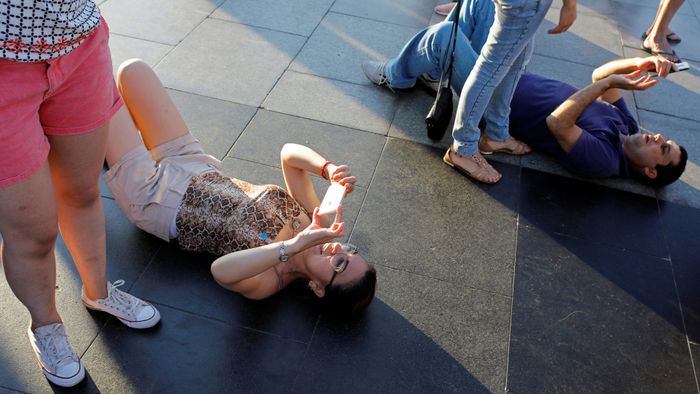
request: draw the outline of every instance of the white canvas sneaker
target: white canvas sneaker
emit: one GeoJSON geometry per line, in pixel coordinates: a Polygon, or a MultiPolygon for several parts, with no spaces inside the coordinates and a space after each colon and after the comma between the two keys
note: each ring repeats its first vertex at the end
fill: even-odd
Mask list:
{"type": "Polygon", "coordinates": [[[107,282],[107,297],[103,299],[91,300],[86,296],[83,288],[81,298],[83,303],[87,308],[108,313],[118,318],[124,324],[131,328],[142,329],[153,327],[160,321],[160,315],[157,309],[151,304],[118,289],[121,286],[125,283],[123,280],[118,280],[113,283],[107,282]]]}
{"type": "Polygon", "coordinates": [[[49,381],[59,386],[66,387],[73,387],[85,378],[85,370],[81,362],[68,341],[63,324],[58,323],[54,323],[45,326],[39,327],[33,332],[30,325],[28,332],[29,339],[43,373],[49,381]]]}

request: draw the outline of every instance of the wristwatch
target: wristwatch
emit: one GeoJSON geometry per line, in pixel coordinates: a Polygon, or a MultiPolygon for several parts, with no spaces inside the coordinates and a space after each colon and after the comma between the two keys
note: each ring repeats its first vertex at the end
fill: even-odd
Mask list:
{"type": "Polygon", "coordinates": [[[289,256],[287,255],[285,247],[284,242],[281,242],[278,251],[279,249],[279,260],[282,262],[287,262],[289,258],[289,256]]]}

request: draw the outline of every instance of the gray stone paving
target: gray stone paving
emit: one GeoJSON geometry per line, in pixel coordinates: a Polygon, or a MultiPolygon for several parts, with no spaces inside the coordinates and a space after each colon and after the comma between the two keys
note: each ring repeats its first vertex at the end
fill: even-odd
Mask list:
{"type": "MultiPolygon", "coordinates": [[[[80,280],[62,242],[57,245],[58,304],[73,344],[88,368],[88,381],[77,388],[84,392],[480,392],[696,392],[700,349],[700,310],[697,306],[700,245],[695,239],[700,223],[700,0],[687,0],[671,27],[685,40],[675,47],[681,57],[692,60],[690,71],[673,75],[650,91],[626,95],[642,129],[661,132],[687,147],[690,157],[685,175],[672,186],[657,191],[625,179],[590,180],[576,178],[544,155],[493,156],[505,178],[495,187],[476,185],[445,166],[440,159],[450,136],[435,144],[426,138],[422,120],[433,99],[421,92],[389,92],[366,81],[359,66],[366,59],[384,60],[397,53],[407,38],[439,17],[432,14],[433,0],[304,0],[283,2],[268,0],[106,0],[98,2],[110,26],[114,69],[127,58],[140,57],[154,68],[206,151],[223,160],[226,174],[256,183],[283,184],[277,155],[284,142],[304,143],[337,162],[349,163],[358,177],[358,188],[346,201],[347,236],[378,268],[377,298],[362,321],[345,325],[331,322],[309,304],[308,296],[293,290],[256,304],[219,288],[209,275],[211,257],[185,253],[131,226],[103,186],[108,235],[109,277],[125,279],[132,292],[159,305],[164,321],[155,331],[135,332],[102,315],[87,312],[79,302],[80,280]]],[[[541,29],[530,70],[583,87],[595,65],[622,56],[641,56],[639,36],[654,15],[657,0],[580,0],[578,20],[569,32],[555,37],[545,34],[556,22],[561,1],[556,1],[541,29]]],[[[0,392],[49,392],[56,389],[42,378],[25,337],[27,312],[13,296],[5,280],[0,280],[0,336],[0,392]]]]}

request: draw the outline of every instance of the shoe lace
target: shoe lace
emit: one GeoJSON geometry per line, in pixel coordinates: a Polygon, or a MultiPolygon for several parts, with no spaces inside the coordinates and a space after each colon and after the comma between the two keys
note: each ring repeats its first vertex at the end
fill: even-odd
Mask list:
{"type": "Polygon", "coordinates": [[[382,62],[377,65],[377,72],[380,78],[378,85],[381,86],[385,86],[391,90],[393,92],[395,92],[393,88],[391,87],[388,79],[386,76],[386,68],[387,64],[386,62],[382,62]]]}
{"type": "Polygon", "coordinates": [[[63,330],[61,330],[59,325],[55,325],[50,331],[37,336],[35,335],[36,340],[40,343],[40,347],[42,350],[43,359],[50,364],[48,367],[54,370],[59,368],[71,362],[77,362],[77,356],[73,351],[69,344],[66,336],[63,330]]]}
{"type": "Polygon", "coordinates": [[[145,305],[142,301],[135,297],[118,289],[118,287],[124,285],[125,281],[120,279],[111,284],[108,292],[110,296],[100,301],[100,303],[124,313],[129,316],[136,316],[140,309],[145,305]]]}

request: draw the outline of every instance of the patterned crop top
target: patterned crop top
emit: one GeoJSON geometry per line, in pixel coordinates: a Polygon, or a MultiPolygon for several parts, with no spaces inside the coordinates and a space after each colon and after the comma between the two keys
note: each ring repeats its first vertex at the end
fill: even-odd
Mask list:
{"type": "Polygon", "coordinates": [[[22,62],[35,62],[49,60],[66,54],[79,46],[95,29],[100,23],[100,12],[93,0],[0,0],[0,58],[22,62]]]}
{"type": "Polygon", "coordinates": [[[177,240],[180,248],[191,251],[206,252],[219,256],[236,251],[260,246],[271,243],[286,224],[291,221],[295,232],[300,222],[297,216],[308,213],[282,188],[275,185],[255,185],[239,180],[226,177],[217,172],[209,172],[193,178],[186,191],[176,218],[177,240]]]}

